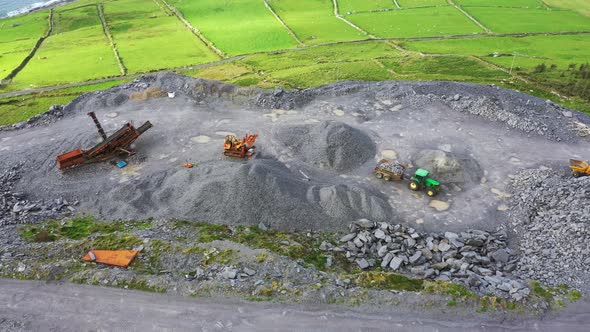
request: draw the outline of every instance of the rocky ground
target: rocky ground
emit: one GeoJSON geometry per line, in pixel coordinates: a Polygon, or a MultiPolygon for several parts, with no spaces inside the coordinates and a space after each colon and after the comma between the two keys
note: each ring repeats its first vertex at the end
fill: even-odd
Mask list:
{"type": "MultiPolygon", "coordinates": [[[[588,293],[587,250],[588,178],[572,179],[567,172],[567,158],[590,159],[590,117],[547,101],[495,87],[444,82],[344,82],[303,91],[260,90],[166,74],[144,76],[131,83],[82,96],[64,107],[53,107],[48,113],[0,130],[0,176],[2,240],[0,244],[0,273],[14,277],[65,278],[80,282],[142,287],[184,294],[228,294],[237,291],[241,296],[297,298],[313,301],[354,303],[368,291],[378,293],[374,301],[395,302],[407,297],[368,286],[386,283],[393,272],[430,282],[415,289],[395,287],[394,291],[421,291],[448,281],[459,283],[473,296],[492,296],[517,303],[535,303],[539,294],[571,295],[562,284],[588,293]],[[86,112],[94,110],[108,133],[129,121],[151,121],[154,125],[133,146],[138,152],[122,170],[106,162],[61,172],[55,168],[55,155],[80,147],[88,148],[100,140],[86,112]],[[407,181],[386,182],[371,175],[376,162],[382,158],[397,159],[408,165],[406,179],[418,166],[429,170],[442,184],[442,192],[432,200],[420,192],[409,192],[407,181]],[[90,267],[77,261],[84,251],[96,246],[140,246],[145,257],[131,270],[90,267]],[[66,233],[78,228],[66,219],[60,225],[10,226],[17,223],[38,224],[40,220],[87,213],[108,220],[121,219],[126,228],[104,233],[95,229],[86,241],[66,233]],[[248,132],[259,133],[256,158],[247,162],[224,159],[220,151],[225,134],[241,136],[248,132]],[[199,239],[200,226],[194,234],[173,220],[229,225],[212,239],[199,239]],[[274,247],[242,233],[251,227],[286,234],[274,247]],[[140,229],[134,220],[158,219],[151,227],[140,229]],[[534,279],[554,287],[550,291],[530,282],[534,279]],[[272,263],[266,264],[257,254],[273,255],[272,263]],[[192,170],[179,166],[187,161],[197,165],[192,170]],[[297,252],[311,245],[316,252],[297,252]]],[[[472,298],[461,291],[451,298],[472,298]]]]}

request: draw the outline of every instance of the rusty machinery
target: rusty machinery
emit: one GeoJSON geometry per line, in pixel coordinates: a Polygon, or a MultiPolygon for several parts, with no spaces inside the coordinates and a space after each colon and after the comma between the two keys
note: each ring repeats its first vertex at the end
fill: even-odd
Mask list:
{"type": "Polygon", "coordinates": [[[57,156],[57,165],[62,171],[68,168],[96,162],[104,161],[120,155],[130,156],[136,153],[128,147],[140,136],[153,125],[148,121],[136,129],[130,122],[108,137],[100,124],[94,112],[87,113],[93,120],[103,141],[92,148],[87,150],[77,149],[68,152],[57,156]]]}
{"type": "Polygon", "coordinates": [[[253,145],[256,140],[258,136],[257,134],[246,134],[246,136],[239,141],[235,136],[231,135],[226,135],[224,143],[224,155],[230,157],[240,158],[247,159],[251,158],[255,153],[255,146],[253,145]]]}

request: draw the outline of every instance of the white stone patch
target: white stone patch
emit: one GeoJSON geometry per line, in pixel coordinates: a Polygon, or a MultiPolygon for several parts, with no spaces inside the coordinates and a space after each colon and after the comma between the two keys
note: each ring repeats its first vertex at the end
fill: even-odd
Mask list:
{"type": "Polygon", "coordinates": [[[421,218],[417,219],[415,222],[418,224],[423,224],[424,222],[425,221],[421,218]]]}
{"type": "Polygon", "coordinates": [[[393,112],[398,112],[404,107],[400,104],[396,105],[390,108],[390,111],[393,112]]]}
{"type": "Polygon", "coordinates": [[[386,150],[381,151],[380,158],[378,159],[397,159],[397,152],[391,149],[388,149],[386,150]]]}
{"type": "Polygon", "coordinates": [[[116,118],[119,114],[116,112],[109,112],[111,113],[107,113],[105,116],[109,118],[116,118]]]}
{"type": "Polygon", "coordinates": [[[429,206],[440,212],[448,210],[450,206],[451,205],[447,202],[442,201],[438,200],[431,200],[429,206]]]}
{"type": "Polygon", "coordinates": [[[346,113],[342,110],[340,109],[336,109],[332,111],[333,114],[340,117],[341,116],[342,116],[346,113]]]}
{"type": "Polygon", "coordinates": [[[390,106],[394,103],[390,100],[380,100],[380,101],[383,105],[390,106]]]}
{"type": "Polygon", "coordinates": [[[264,114],[263,116],[269,118],[272,122],[276,122],[279,118],[280,117],[286,115],[291,115],[296,114],[299,112],[292,110],[275,109],[271,111],[271,113],[264,114]]]}
{"type": "Polygon", "coordinates": [[[226,131],[216,131],[215,133],[216,135],[224,137],[230,135],[236,136],[236,134],[232,132],[226,131]]]}
{"type": "Polygon", "coordinates": [[[511,197],[511,194],[504,192],[496,188],[491,188],[491,192],[498,196],[499,198],[503,199],[511,197]]]}
{"type": "Polygon", "coordinates": [[[11,137],[5,137],[0,140],[3,142],[7,141],[13,138],[11,137]]]}
{"type": "Polygon", "coordinates": [[[497,209],[499,211],[504,212],[508,210],[510,208],[507,205],[503,204],[502,204],[498,206],[497,209]]]}
{"type": "Polygon", "coordinates": [[[191,141],[198,144],[205,144],[210,142],[211,140],[212,139],[208,136],[203,135],[199,135],[191,138],[191,141]]]}
{"type": "Polygon", "coordinates": [[[304,121],[304,123],[309,124],[313,124],[321,122],[320,120],[316,119],[308,119],[304,121]]]}
{"type": "Polygon", "coordinates": [[[452,152],[452,145],[450,144],[440,144],[438,148],[443,151],[448,153],[452,152]]]}
{"type": "Polygon", "coordinates": [[[179,159],[175,157],[176,158],[173,158],[169,159],[169,162],[173,163],[177,161],[179,159]]]}

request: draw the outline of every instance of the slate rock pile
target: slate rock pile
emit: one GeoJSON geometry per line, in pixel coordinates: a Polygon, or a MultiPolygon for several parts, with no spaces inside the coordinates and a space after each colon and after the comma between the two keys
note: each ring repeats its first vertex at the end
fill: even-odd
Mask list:
{"type": "Polygon", "coordinates": [[[511,222],[520,237],[519,248],[523,256],[516,269],[525,277],[538,280],[546,284],[555,286],[563,284],[589,292],[590,275],[588,268],[590,261],[590,177],[573,178],[569,174],[565,176],[551,169],[533,169],[519,172],[512,181],[513,188],[511,222]]]}
{"type": "Polygon", "coordinates": [[[403,165],[397,161],[390,161],[379,164],[379,168],[391,172],[395,174],[403,174],[405,169],[403,165]]]}
{"type": "Polygon", "coordinates": [[[477,230],[470,230],[459,233],[447,232],[443,234],[435,233],[420,233],[412,228],[402,225],[382,222],[378,223],[363,219],[350,224],[350,233],[340,239],[341,247],[329,248],[324,245],[323,249],[344,253],[350,262],[356,262],[361,269],[367,269],[373,267],[417,276],[423,278],[459,282],[482,294],[491,294],[520,301],[529,294],[529,289],[524,282],[511,277],[511,272],[515,270],[518,258],[506,245],[507,235],[503,230],[493,233],[477,230]]]}
{"type": "Polygon", "coordinates": [[[20,179],[20,164],[15,166],[2,170],[0,174],[0,226],[11,224],[18,224],[38,222],[38,221],[62,217],[71,212],[75,211],[73,205],[77,205],[77,202],[69,203],[63,198],[47,201],[42,200],[34,201],[28,200],[25,194],[17,192],[13,190],[14,184],[20,179]]]}

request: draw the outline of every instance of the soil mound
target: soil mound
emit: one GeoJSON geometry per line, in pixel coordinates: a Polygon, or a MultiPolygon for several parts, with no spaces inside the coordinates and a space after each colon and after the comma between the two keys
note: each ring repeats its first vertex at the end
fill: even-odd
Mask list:
{"type": "Polygon", "coordinates": [[[274,137],[284,145],[289,148],[295,157],[299,158],[305,162],[314,166],[325,169],[332,169],[341,172],[345,172],[355,169],[374,157],[376,152],[376,146],[372,139],[364,132],[339,121],[325,121],[320,123],[311,125],[306,125],[284,126],[275,131],[274,137]]]}

